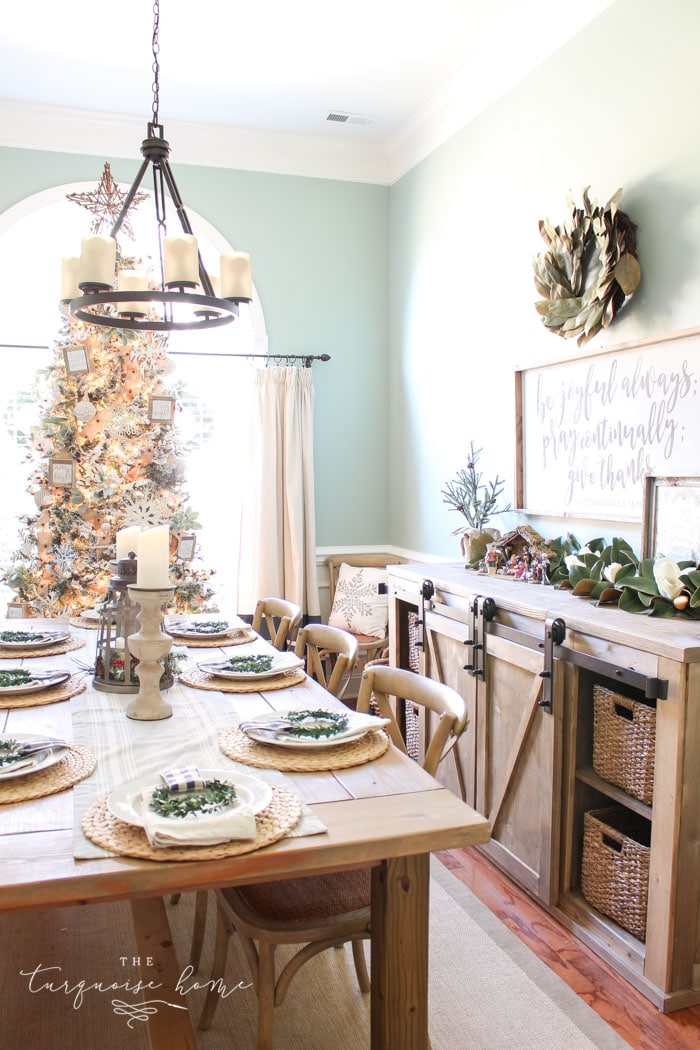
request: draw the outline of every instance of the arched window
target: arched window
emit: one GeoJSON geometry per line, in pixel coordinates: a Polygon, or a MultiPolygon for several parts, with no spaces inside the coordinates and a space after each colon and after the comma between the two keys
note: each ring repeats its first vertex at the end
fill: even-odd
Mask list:
{"type": "MultiPolygon", "coordinates": [[[[95,183],[81,183],[53,188],[29,197],[0,216],[0,278],[4,301],[11,307],[0,314],[0,347],[3,381],[0,385],[0,455],[3,465],[4,498],[0,503],[0,568],[6,568],[19,544],[19,515],[36,513],[36,505],[27,491],[28,473],[26,450],[17,440],[40,420],[31,392],[39,369],[47,365],[61,322],[58,307],[61,256],[78,253],[81,238],[90,232],[91,214],[66,198],[67,194],[95,190],[95,183]]],[[[199,332],[171,333],[167,350],[175,368],[173,378],[184,385],[176,421],[183,442],[190,445],[186,473],[190,507],[197,512],[202,527],[197,533],[197,543],[205,565],[217,569],[213,582],[221,609],[236,611],[235,551],[237,547],[238,505],[235,489],[236,464],[246,430],[248,383],[242,381],[243,369],[250,369],[250,354],[266,354],[267,340],[262,311],[254,289],[254,302],[241,308],[240,317],[229,326],[199,332]]],[[[207,221],[187,209],[208,273],[217,274],[219,253],[233,249],[207,221]]],[[[148,200],[130,215],[135,237],[122,245],[124,251],[143,258],[154,253],[152,207],[148,200]]],[[[0,593],[0,616],[13,593],[6,587],[0,593]]],[[[174,216],[170,218],[172,233],[179,224],[174,216]]]]}

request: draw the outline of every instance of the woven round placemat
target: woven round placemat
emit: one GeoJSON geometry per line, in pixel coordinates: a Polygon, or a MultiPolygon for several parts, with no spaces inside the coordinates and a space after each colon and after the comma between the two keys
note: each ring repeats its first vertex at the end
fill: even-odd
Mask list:
{"type": "Polygon", "coordinates": [[[259,692],[283,689],[303,683],[307,676],[302,668],[296,668],[278,675],[260,680],[243,679],[239,680],[215,677],[197,668],[191,668],[179,673],[179,681],[198,689],[222,692],[239,693],[259,692]]]}
{"type": "Polygon", "coordinates": [[[59,655],[82,648],[85,644],[84,640],[71,637],[62,642],[50,646],[28,649],[16,649],[10,650],[0,647],[0,659],[18,659],[42,657],[59,655]]]}
{"type": "Polygon", "coordinates": [[[80,693],[85,689],[86,683],[84,679],[79,680],[77,676],[72,676],[59,687],[48,688],[34,693],[21,694],[17,696],[5,695],[0,698],[0,710],[24,708],[51,704],[65,700],[80,693]]]}
{"type": "Polygon", "coordinates": [[[206,637],[198,638],[186,638],[173,634],[171,634],[175,644],[190,648],[213,648],[233,646],[253,641],[258,637],[257,633],[251,629],[245,628],[241,629],[236,629],[225,636],[221,636],[215,639],[206,637]]]}
{"type": "Polygon", "coordinates": [[[235,726],[219,736],[219,745],[224,754],[233,759],[258,768],[271,768],[289,772],[326,771],[348,768],[369,762],[382,756],[389,747],[389,738],[383,730],[372,730],[360,739],[315,751],[304,751],[271,746],[257,743],[235,726]]]}
{"type": "Polygon", "coordinates": [[[269,845],[283,837],[295,826],[301,815],[301,803],[298,797],[285,789],[274,787],[271,803],[255,817],[257,832],[255,840],[237,840],[210,846],[152,847],[143,829],[123,822],[110,813],[104,798],[93,804],[84,815],[82,822],[82,830],[89,839],[98,845],[113,852],[128,856],[158,861],[176,861],[221,859],[252,852],[269,845]]]}
{"type": "Polygon", "coordinates": [[[100,620],[92,620],[82,617],[72,617],[68,620],[70,625],[77,628],[91,630],[98,630],[100,626],[100,620]]]}
{"type": "Polygon", "coordinates": [[[16,803],[39,798],[64,791],[92,774],[97,765],[96,760],[92,753],[80,745],[72,744],[64,757],[54,765],[26,776],[0,782],[0,804],[16,803]]]}

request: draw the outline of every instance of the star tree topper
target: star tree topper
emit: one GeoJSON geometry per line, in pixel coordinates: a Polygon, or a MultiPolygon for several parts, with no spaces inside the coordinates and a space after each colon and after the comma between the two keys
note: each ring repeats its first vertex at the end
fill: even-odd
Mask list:
{"type": "MultiPolygon", "coordinates": [[[[99,234],[106,230],[111,230],[122,209],[127,194],[121,191],[111,175],[110,163],[105,161],[103,173],[97,189],[89,192],[68,194],[66,199],[88,209],[94,216],[91,226],[91,234],[99,234]]],[[[122,222],[121,228],[130,239],[134,240],[134,233],[127,213],[122,222]]],[[[135,207],[147,198],[148,194],[144,192],[137,192],[131,204],[130,209],[135,207]]]]}

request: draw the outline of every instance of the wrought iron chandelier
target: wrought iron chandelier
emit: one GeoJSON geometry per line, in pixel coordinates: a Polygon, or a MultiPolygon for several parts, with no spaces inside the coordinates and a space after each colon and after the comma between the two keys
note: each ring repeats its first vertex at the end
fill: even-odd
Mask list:
{"type": "Polygon", "coordinates": [[[238,315],[239,304],[252,301],[250,256],[240,251],[221,255],[218,289],[206,270],[169,162],[170,148],[159,120],[159,0],[155,0],[153,8],[153,91],[152,118],[141,146],[143,161],[108,237],[95,235],[83,239],[80,258],[63,258],[61,282],[61,311],[86,323],[140,331],[173,331],[219,327],[233,321],[238,315]],[[117,237],[148,168],[152,168],[159,271],[151,279],[145,270],[127,269],[119,266],[117,237]],[[166,189],[177,214],[183,233],[168,237],[166,217],[166,189]]]}

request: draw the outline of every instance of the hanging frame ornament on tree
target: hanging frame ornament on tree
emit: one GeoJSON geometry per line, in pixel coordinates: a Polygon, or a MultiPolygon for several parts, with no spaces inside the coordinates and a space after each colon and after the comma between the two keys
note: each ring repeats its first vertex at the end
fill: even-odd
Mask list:
{"type": "Polygon", "coordinates": [[[636,225],[617,205],[623,193],[620,188],[604,206],[590,202],[587,188],[582,192],[583,207],[576,207],[569,198],[570,216],[566,222],[556,228],[547,219],[539,222],[540,233],[548,249],[534,258],[533,264],[537,289],[544,298],[535,304],[545,326],[563,338],[576,338],[579,346],[591,339],[602,329],[608,327],[619,310],[639,286],[641,271],[637,258],[636,225]]]}

